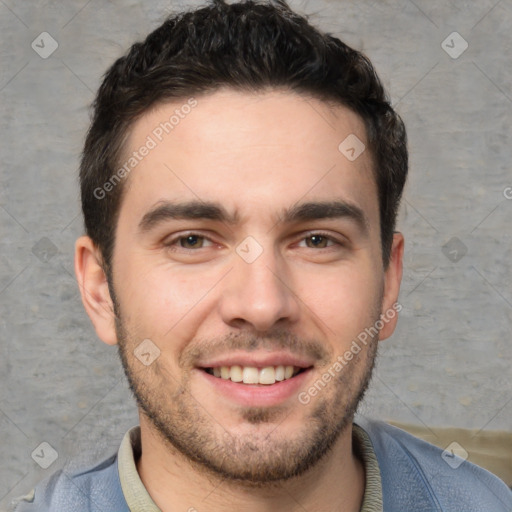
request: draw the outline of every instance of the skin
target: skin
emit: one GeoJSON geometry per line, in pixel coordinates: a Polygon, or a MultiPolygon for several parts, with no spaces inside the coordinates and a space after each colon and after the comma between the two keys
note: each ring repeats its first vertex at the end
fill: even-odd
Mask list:
{"type": "MultiPolygon", "coordinates": [[[[403,235],[395,232],[389,266],[383,268],[377,191],[368,149],[351,163],[337,147],[351,133],[366,143],[364,124],[356,114],[341,105],[334,106],[288,91],[269,91],[259,94],[222,90],[196,98],[199,104],[131,172],[119,216],[113,260],[113,284],[117,301],[115,309],[97,248],[87,236],[76,241],[75,267],[84,305],[100,338],[109,345],[119,343],[123,364],[139,406],[143,453],[136,466],[145,486],[160,510],[265,511],[280,507],[292,511],[359,510],[365,486],[364,467],[352,450],[352,416],[370,378],[378,339],[371,340],[306,406],[298,401],[297,393],[275,406],[245,407],[225,396],[207,382],[196,366],[201,358],[238,351],[245,352],[282,349],[311,358],[313,365],[299,391],[308,390],[349,347],[354,339],[397,302],[402,273],[403,235]],[[168,219],[143,234],[137,228],[143,216],[161,200],[216,201],[240,217],[235,225],[207,219],[190,220],[168,219]],[[288,224],[282,220],[282,211],[299,202],[341,200],[357,206],[366,215],[367,231],[351,218],[316,219],[288,224]],[[135,348],[147,337],[161,350],[153,364],[145,366],[134,356],[135,348]],[[250,235],[262,249],[260,257],[248,264],[235,250],[250,235]],[[186,245],[189,230],[201,237],[186,245]],[[311,231],[321,231],[326,238],[311,238],[311,231]]],[[[155,128],[185,102],[161,103],[134,123],[126,148],[126,154],[140,147],[155,128]]],[[[382,327],[378,337],[382,341],[394,332],[397,315],[382,327]]]]}

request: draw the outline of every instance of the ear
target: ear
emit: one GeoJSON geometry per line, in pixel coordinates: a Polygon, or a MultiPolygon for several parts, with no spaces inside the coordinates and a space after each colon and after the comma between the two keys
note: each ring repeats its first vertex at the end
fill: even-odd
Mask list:
{"type": "Polygon", "coordinates": [[[78,238],[75,244],[75,271],[84,307],[94,326],[98,337],[107,344],[112,345],[117,344],[117,336],[115,330],[115,317],[113,304],[108,287],[108,283],[106,275],[103,269],[101,256],[100,252],[88,236],[83,236],[78,238]]]}
{"type": "Polygon", "coordinates": [[[401,309],[401,305],[397,302],[401,284],[403,265],[404,237],[401,233],[395,232],[393,236],[393,241],[390,256],[390,260],[384,276],[384,292],[382,306],[382,317],[384,325],[379,334],[379,340],[383,340],[391,336],[396,327],[398,317],[398,313],[401,309]]]}

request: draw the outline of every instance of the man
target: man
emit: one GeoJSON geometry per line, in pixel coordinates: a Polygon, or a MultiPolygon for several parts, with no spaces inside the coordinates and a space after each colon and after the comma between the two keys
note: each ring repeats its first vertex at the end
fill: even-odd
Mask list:
{"type": "Polygon", "coordinates": [[[56,473],[18,504],[17,511],[261,511],[265,510],[310,511],[511,511],[511,493],[497,477],[465,461],[455,471],[441,459],[441,450],[387,424],[353,417],[369,383],[379,341],[390,337],[396,326],[404,240],[393,228],[407,172],[406,134],[402,121],[392,109],[369,60],[340,41],[315,29],[280,0],[270,3],[241,2],[229,5],[219,0],[203,8],[172,17],[111,66],[99,90],[81,164],[82,203],[87,234],[76,241],[75,267],[83,302],[100,339],[118,347],[122,363],[139,408],[140,425],[127,432],[118,453],[92,467],[56,473]]]}

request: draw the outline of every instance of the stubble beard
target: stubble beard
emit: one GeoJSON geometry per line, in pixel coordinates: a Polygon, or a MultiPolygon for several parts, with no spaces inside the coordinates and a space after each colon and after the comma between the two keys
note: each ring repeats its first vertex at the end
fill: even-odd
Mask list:
{"type": "MultiPolygon", "coordinates": [[[[155,431],[172,452],[181,454],[196,470],[208,474],[212,477],[236,482],[240,485],[255,487],[275,485],[303,474],[316,465],[333,447],[341,434],[351,425],[355,413],[369,385],[377,353],[377,337],[373,338],[361,352],[332,379],[324,388],[319,390],[316,400],[306,406],[297,401],[296,409],[304,407],[306,412],[302,426],[293,439],[280,433],[280,423],[284,423],[289,412],[281,406],[273,407],[241,407],[238,412],[244,426],[253,425],[250,434],[230,432],[221,425],[222,419],[216,421],[190,393],[189,379],[190,373],[184,371],[179,380],[157,361],[149,366],[144,366],[132,355],[137,342],[129,336],[117,305],[116,328],[120,358],[131,390],[141,411],[153,426],[155,431]]],[[[332,366],[334,359],[324,363],[326,370],[332,366]]],[[[374,321],[379,318],[374,307],[374,321]]],[[[252,346],[258,343],[252,339],[252,346]]]]}

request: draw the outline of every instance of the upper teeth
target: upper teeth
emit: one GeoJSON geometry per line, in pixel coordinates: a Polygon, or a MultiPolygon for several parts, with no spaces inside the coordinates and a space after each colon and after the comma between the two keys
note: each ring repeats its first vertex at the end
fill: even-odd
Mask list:
{"type": "Polygon", "coordinates": [[[213,375],[225,379],[229,379],[234,382],[242,382],[246,384],[273,384],[277,381],[280,381],[291,378],[300,369],[293,366],[271,366],[260,368],[247,366],[243,367],[238,365],[231,366],[213,367],[213,375]]]}

